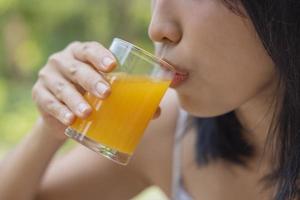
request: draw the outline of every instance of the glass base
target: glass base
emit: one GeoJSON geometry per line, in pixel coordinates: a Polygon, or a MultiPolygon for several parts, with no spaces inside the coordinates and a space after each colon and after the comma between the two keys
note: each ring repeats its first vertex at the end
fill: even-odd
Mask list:
{"type": "Polygon", "coordinates": [[[130,155],[111,148],[109,147],[94,141],[73,129],[69,127],[65,130],[65,134],[69,137],[82,144],[88,148],[96,152],[113,161],[119,164],[123,165],[127,165],[130,159],[130,155]]]}

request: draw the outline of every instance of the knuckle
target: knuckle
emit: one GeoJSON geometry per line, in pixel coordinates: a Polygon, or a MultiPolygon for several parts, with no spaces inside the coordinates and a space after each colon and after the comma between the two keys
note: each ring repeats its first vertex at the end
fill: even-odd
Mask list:
{"type": "Polygon", "coordinates": [[[97,42],[95,41],[92,41],[88,42],[88,45],[91,47],[98,47],[101,45],[97,42]]]}
{"type": "Polygon", "coordinates": [[[56,102],[52,99],[45,99],[45,103],[44,101],[45,107],[53,109],[52,108],[54,107],[55,103],[56,102]]]}
{"type": "Polygon", "coordinates": [[[47,75],[45,68],[41,69],[38,73],[38,78],[42,80],[45,80],[47,75]]]}
{"type": "Polygon", "coordinates": [[[55,66],[59,66],[63,65],[62,58],[61,60],[61,55],[60,53],[56,53],[52,55],[51,55],[48,60],[48,63],[51,65],[55,66]]]}
{"type": "Polygon", "coordinates": [[[54,100],[50,99],[46,99],[44,103],[45,108],[49,111],[55,113],[56,109],[57,109],[56,102],[54,100]]]}
{"type": "Polygon", "coordinates": [[[57,81],[56,85],[55,83],[55,88],[54,90],[56,91],[54,91],[56,95],[56,96],[58,99],[62,99],[63,93],[65,89],[66,85],[63,81],[57,81]]]}
{"type": "Polygon", "coordinates": [[[72,52],[73,50],[79,47],[81,46],[79,45],[83,44],[79,41],[74,41],[70,43],[66,48],[66,50],[68,50],[72,52]]]}
{"type": "Polygon", "coordinates": [[[82,49],[82,50],[85,55],[85,56],[92,55],[94,53],[95,49],[99,48],[100,47],[99,43],[98,43],[94,41],[89,41],[91,42],[87,42],[83,44],[82,49]]]}
{"type": "Polygon", "coordinates": [[[82,48],[82,53],[84,57],[90,56],[89,55],[92,51],[91,52],[91,48],[88,44],[84,44],[82,48]]]}
{"type": "Polygon", "coordinates": [[[70,67],[68,69],[69,74],[72,76],[78,75],[77,74],[80,68],[80,65],[77,63],[72,63],[70,67]]]}
{"type": "Polygon", "coordinates": [[[78,46],[82,43],[79,41],[74,41],[70,43],[69,46],[71,48],[73,48],[78,46]]]}
{"type": "Polygon", "coordinates": [[[82,80],[82,84],[84,87],[85,88],[90,91],[93,89],[93,84],[91,80],[86,78],[82,80]]]}
{"type": "Polygon", "coordinates": [[[87,55],[87,51],[86,47],[84,47],[78,51],[78,55],[80,55],[83,59],[87,59],[86,58],[88,54],[87,55]]]}

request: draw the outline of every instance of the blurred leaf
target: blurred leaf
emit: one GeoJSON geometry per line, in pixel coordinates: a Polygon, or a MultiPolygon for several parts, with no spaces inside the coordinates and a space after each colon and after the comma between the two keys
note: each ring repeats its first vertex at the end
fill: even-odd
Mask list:
{"type": "Polygon", "coordinates": [[[17,0],[0,0],[0,15],[1,15],[7,11],[7,10],[12,9],[16,6],[16,4],[17,0]]]}
{"type": "Polygon", "coordinates": [[[25,133],[30,130],[34,122],[37,117],[37,112],[35,107],[31,99],[30,85],[23,83],[16,83],[9,82],[6,84],[12,86],[9,93],[7,93],[7,100],[5,108],[1,114],[0,127],[1,128],[0,137],[1,137],[0,144],[7,146],[8,145],[13,145],[18,142],[25,133]]]}
{"type": "Polygon", "coordinates": [[[4,79],[0,79],[0,112],[4,110],[4,106],[5,106],[7,99],[7,91],[8,93],[7,89],[6,84],[4,79]]]}
{"type": "Polygon", "coordinates": [[[35,41],[31,40],[25,40],[20,44],[16,50],[15,57],[16,63],[22,71],[26,74],[32,74],[37,67],[38,67],[42,60],[41,49],[40,51],[39,47],[35,41]]]}

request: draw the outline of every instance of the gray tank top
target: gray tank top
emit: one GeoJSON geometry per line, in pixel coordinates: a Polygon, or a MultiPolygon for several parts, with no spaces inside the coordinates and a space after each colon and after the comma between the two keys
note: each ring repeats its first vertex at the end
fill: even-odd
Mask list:
{"type": "Polygon", "coordinates": [[[181,159],[180,161],[181,155],[181,146],[182,138],[187,129],[189,123],[188,122],[190,117],[189,116],[187,112],[183,110],[179,110],[179,116],[177,120],[176,130],[175,133],[175,137],[173,153],[172,178],[172,194],[171,199],[174,200],[191,200],[193,199],[186,191],[183,185],[182,186],[181,173],[181,159]]]}

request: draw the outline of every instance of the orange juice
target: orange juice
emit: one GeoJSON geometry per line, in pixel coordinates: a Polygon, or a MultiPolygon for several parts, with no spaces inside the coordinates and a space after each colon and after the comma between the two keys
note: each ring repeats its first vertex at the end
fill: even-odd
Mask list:
{"type": "Polygon", "coordinates": [[[150,76],[115,74],[110,75],[110,80],[112,87],[112,91],[109,97],[104,100],[99,99],[89,93],[85,95],[86,100],[88,101],[93,108],[92,114],[85,120],[77,119],[71,127],[92,140],[108,147],[127,154],[132,154],[149,122],[153,116],[165,92],[170,84],[171,80],[161,80],[149,77],[150,76]]]}

